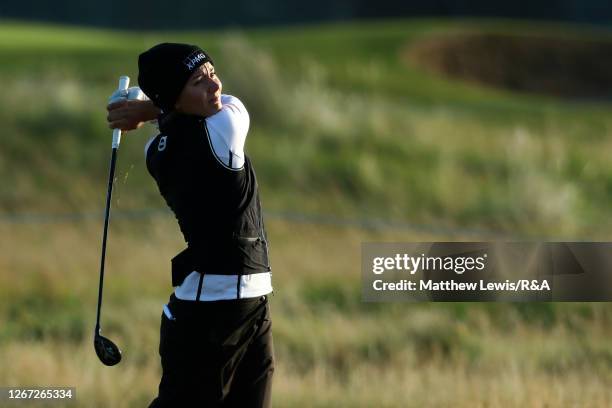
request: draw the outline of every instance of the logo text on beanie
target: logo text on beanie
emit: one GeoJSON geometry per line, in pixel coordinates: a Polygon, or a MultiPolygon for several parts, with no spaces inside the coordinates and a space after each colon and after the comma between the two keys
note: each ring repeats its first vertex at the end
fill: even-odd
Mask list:
{"type": "Polygon", "coordinates": [[[206,59],[206,57],[204,53],[200,51],[195,51],[187,57],[183,62],[187,67],[189,71],[193,70],[197,63],[201,62],[201,61],[206,59]]]}

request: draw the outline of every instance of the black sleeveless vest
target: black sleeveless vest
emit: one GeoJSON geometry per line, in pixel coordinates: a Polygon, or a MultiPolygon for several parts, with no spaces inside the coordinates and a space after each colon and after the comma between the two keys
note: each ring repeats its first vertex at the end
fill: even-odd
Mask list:
{"type": "Polygon", "coordinates": [[[264,226],[259,197],[256,176],[249,158],[245,155],[244,167],[238,170],[228,167],[217,158],[211,144],[206,123],[203,117],[172,113],[159,119],[160,132],[150,144],[146,153],[146,162],[148,170],[157,183],[160,192],[175,215],[188,247],[172,259],[172,286],[179,286],[190,272],[233,275],[245,275],[270,271],[267,238],[264,226]]]}

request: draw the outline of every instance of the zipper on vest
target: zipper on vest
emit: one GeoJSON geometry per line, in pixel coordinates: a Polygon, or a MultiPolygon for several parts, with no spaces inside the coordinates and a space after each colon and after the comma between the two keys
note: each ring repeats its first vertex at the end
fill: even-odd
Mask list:
{"type": "Polygon", "coordinates": [[[237,236],[236,239],[243,241],[251,242],[255,242],[260,241],[260,237],[245,237],[237,236]]]}

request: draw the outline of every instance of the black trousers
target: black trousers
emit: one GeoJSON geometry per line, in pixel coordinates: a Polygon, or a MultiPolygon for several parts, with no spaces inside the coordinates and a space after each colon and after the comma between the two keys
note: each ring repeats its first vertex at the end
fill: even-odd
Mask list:
{"type": "Polygon", "coordinates": [[[159,387],[159,396],[150,404],[149,408],[210,407],[224,407],[258,408],[270,406],[271,384],[274,368],[274,361],[270,314],[267,296],[257,298],[206,302],[183,301],[172,295],[168,306],[175,320],[169,319],[162,311],[159,350],[163,372],[159,387]]]}

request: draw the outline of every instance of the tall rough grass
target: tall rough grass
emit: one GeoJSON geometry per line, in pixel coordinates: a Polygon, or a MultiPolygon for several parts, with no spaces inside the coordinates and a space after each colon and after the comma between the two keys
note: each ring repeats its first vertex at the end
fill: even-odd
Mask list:
{"type": "MultiPolygon", "coordinates": [[[[523,406],[608,406],[612,401],[612,348],[607,340],[612,326],[612,310],[608,304],[371,304],[360,302],[360,242],[376,240],[443,240],[449,237],[299,224],[270,219],[269,226],[275,294],[271,297],[274,338],[278,365],[274,382],[274,407],[312,407],[523,406]]],[[[123,347],[124,361],[111,369],[99,364],[92,345],[97,289],[100,222],[35,224],[0,224],[1,236],[10,237],[0,248],[0,383],[9,386],[75,386],[78,407],[143,407],[155,396],[160,375],[158,348],[161,308],[170,293],[169,258],[183,246],[179,233],[171,217],[136,221],[116,219],[111,226],[102,324],[103,332],[123,347]]]]}

